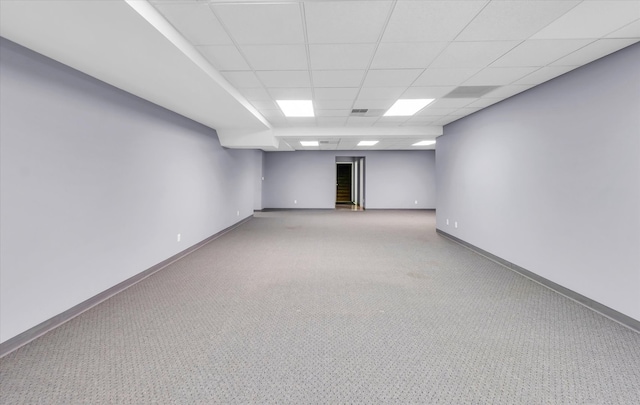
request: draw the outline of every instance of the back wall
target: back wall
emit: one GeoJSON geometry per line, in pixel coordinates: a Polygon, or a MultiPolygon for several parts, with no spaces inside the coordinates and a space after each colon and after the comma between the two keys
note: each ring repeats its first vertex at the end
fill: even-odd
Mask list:
{"type": "Polygon", "coordinates": [[[335,208],[336,178],[335,160],[340,156],[352,156],[365,157],[365,206],[369,209],[434,209],[436,200],[435,179],[435,151],[431,150],[414,151],[319,151],[267,152],[264,156],[263,207],[268,208],[300,208],[331,209],[335,208]]]}

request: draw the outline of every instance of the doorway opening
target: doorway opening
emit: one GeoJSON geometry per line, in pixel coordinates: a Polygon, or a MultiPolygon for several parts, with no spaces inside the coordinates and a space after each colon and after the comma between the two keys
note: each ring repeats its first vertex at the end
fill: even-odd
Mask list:
{"type": "Polygon", "coordinates": [[[336,197],[335,199],[336,209],[347,209],[357,211],[364,210],[365,206],[365,177],[364,173],[365,161],[365,157],[350,157],[336,157],[336,197]]]}

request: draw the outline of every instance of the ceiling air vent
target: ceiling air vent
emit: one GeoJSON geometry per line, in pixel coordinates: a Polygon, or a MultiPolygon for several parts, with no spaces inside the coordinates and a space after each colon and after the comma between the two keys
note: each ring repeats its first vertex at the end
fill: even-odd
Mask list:
{"type": "Polygon", "coordinates": [[[501,86],[461,86],[456,88],[452,91],[442,98],[448,99],[455,98],[477,98],[481,97],[490,92],[500,87],[501,86]]]}
{"type": "Polygon", "coordinates": [[[382,109],[352,109],[350,116],[361,117],[378,117],[383,115],[386,110],[382,109]]]}

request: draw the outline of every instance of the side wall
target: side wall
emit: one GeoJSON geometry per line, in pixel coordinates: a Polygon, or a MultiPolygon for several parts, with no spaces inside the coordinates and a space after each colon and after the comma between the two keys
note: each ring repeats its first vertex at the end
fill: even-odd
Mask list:
{"type": "Polygon", "coordinates": [[[265,208],[303,208],[330,209],[335,207],[336,179],[336,169],[335,164],[337,156],[354,156],[365,157],[365,206],[369,209],[435,209],[435,153],[432,149],[420,151],[318,151],[268,152],[264,154],[265,164],[265,178],[263,190],[263,204],[265,208]]]}
{"type": "Polygon", "coordinates": [[[227,150],[220,146],[215,131],[94,79],[6,40],[0,39],[0,147],[1,151],[0,214],[0,341],[5,341],[141,272],[252,214],[255,206],[262,206],[256,191],[260,185],[262,152],[227,150]]]}
{"type": "Polygon", "coordinates": [[[437,227],[458,238],[635,319],[640,319],[640,44],[636,44],[447,126],[437,145],[437,227]]]}

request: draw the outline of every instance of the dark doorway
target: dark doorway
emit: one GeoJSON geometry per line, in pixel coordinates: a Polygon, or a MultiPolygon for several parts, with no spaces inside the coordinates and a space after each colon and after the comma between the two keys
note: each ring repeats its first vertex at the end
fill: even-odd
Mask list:
{"type": "Polygon", "coordinates": [[[343,156],[336,156],[336,209],[356,211],[363,211],[365,208],[365,157],[343,156]]]}
{"type": "Polygon", "coordinates": [[[337,176],[336,185],[336,204],[353,204],[352,191],[352,163],[337,163],[336,178],[337,176]]]}

